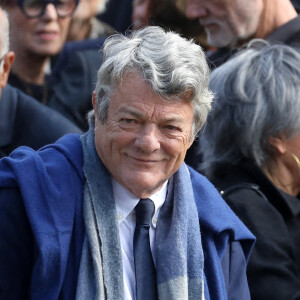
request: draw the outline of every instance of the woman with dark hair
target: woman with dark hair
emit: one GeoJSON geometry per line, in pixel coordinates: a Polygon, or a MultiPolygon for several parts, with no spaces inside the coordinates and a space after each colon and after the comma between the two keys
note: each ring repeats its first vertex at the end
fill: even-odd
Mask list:
{"type": "Polygon", "coordinates": [[[300,299],[300,161],[300,53],[290,47],[282,45],[269,45],[264,42],[252,42],[253,46],[241,52],[235,57],[212,72],[210,86],[215,95],[212,113],[209,117],[207,125],[201,136],[200,145],[203,160],[200,168],[213,182],[220,191],[226,201],[257,238],[248,267],[248,279],[252,298],[256,300],[262,299],[283,300],[300,299]]]}

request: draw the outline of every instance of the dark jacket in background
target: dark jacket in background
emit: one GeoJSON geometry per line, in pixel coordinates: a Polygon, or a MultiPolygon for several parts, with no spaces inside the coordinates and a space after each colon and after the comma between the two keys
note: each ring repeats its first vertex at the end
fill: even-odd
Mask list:
{"type": "Polygon", "coordinates": [[[92,96],[97,80],[97,73],[102,62],[102,57],[101,48],[105,38],[98,38],[81,41],[67,42],[59,56],[55,60],[51,74],[46,76],[46,81],[44,85],[38,85],[26,83],[13,73],[10,74],[8,82],[13,86],[19,89],[32,97],[38,101],[52,108],[60,113],[70,120],[83,131],[88,130],[88,123],[86,117],[87,113],[92,109],[92,96]]]}
{"type": "Polygon", "coordinates": [[[300,299],[300,199],[293,197],[282,192],[276,188],[256,165],[250,161],[244,161],[237,166],[223,165],[218,168],[211,180],[221,192],[225,190],[224,198],[229,205],[257,238],[247,269],[248,280],[252,299],[257,300],[263,300],[267,299],[278,300],[293,300],[300,299]]]}
{"type": "Polygon", "coordinates": [[[85,132],[88,128],[88,124],[86,116],[88,112],[92,109],[92,94],[95,88],[97,80],[97,73],[102,63],[102,55],[101,48],[106,38],[98,38],[81,41],[71,42],[67,42],[54,66],[51,76],[51,84],[53,87],[53,92],[51,97],[48,102],[48,106],[58,111],[69,119],[85,132]]]}
{"type": "Polygon", "coordinates": [[[68,133],[79,133],[82,131],[71,122],[60,114],[53,110],[41,104],[37,101],[15,88],[14,88],[7,84],[3,90],[2,88],[2,95],[0,101],[0,157],[7,156],[16,148],[23,145],[28,146],[36,150],[43,146],[54,142],[59,138],[68,133]]]}

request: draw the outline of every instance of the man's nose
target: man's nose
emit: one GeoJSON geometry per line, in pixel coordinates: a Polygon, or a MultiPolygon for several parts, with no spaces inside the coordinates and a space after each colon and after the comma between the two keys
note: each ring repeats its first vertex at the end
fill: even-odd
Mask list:
{"type": "Polygon", "coordinates": [[[205,0],[188,0],[186,11],[186,14],[187,18],[192,19],[200,18],[202,17],[206,17],[208,13],[208,12],[205,6],[205,0]]]}
{"type": "Polygon", "coordinates": [[[160,149],[159,130],[154,124],[149,124],[147,125],[143,125],[136,137],[135,142],[135,146],[139,148],[141,150],[146,153],[151,153],[159,149],[160,149]]]}

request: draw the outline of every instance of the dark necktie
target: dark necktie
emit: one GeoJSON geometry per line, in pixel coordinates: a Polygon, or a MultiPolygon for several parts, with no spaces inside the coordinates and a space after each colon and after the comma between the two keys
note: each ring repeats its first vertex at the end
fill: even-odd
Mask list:
{"type": "Polygon", "coordinates": [[[135,264],[136,286],[136,290],[137,300],[152,300],[157,299],[156,272],[150,247],[149,232],[152,217],[155,209],[154,204],[150,199],[141,199],[135,208],[136,216],[136,227],[134,235],[134,260],[135,264]]]}

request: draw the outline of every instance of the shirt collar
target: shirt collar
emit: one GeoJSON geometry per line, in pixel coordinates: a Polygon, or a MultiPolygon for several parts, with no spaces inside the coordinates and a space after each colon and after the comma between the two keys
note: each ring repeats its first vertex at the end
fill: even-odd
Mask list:
{"type": "MultiPolygon", "coordinates": [[[[138,198],[120,184],[112,177],[112,184],[113,190],[116,206],[118,222],[119,224],[123,222],[134,209],[140,199],[138,198]]],[[[166,196],[167,192],[167,180],[163,185],[161,189],[149,197],[154,203],[155,207],[155,211],[154,215],[152,219],[152,224],[155,229],[157,222],[159,213],[162,206],[165,201],[166,196]]]]}

